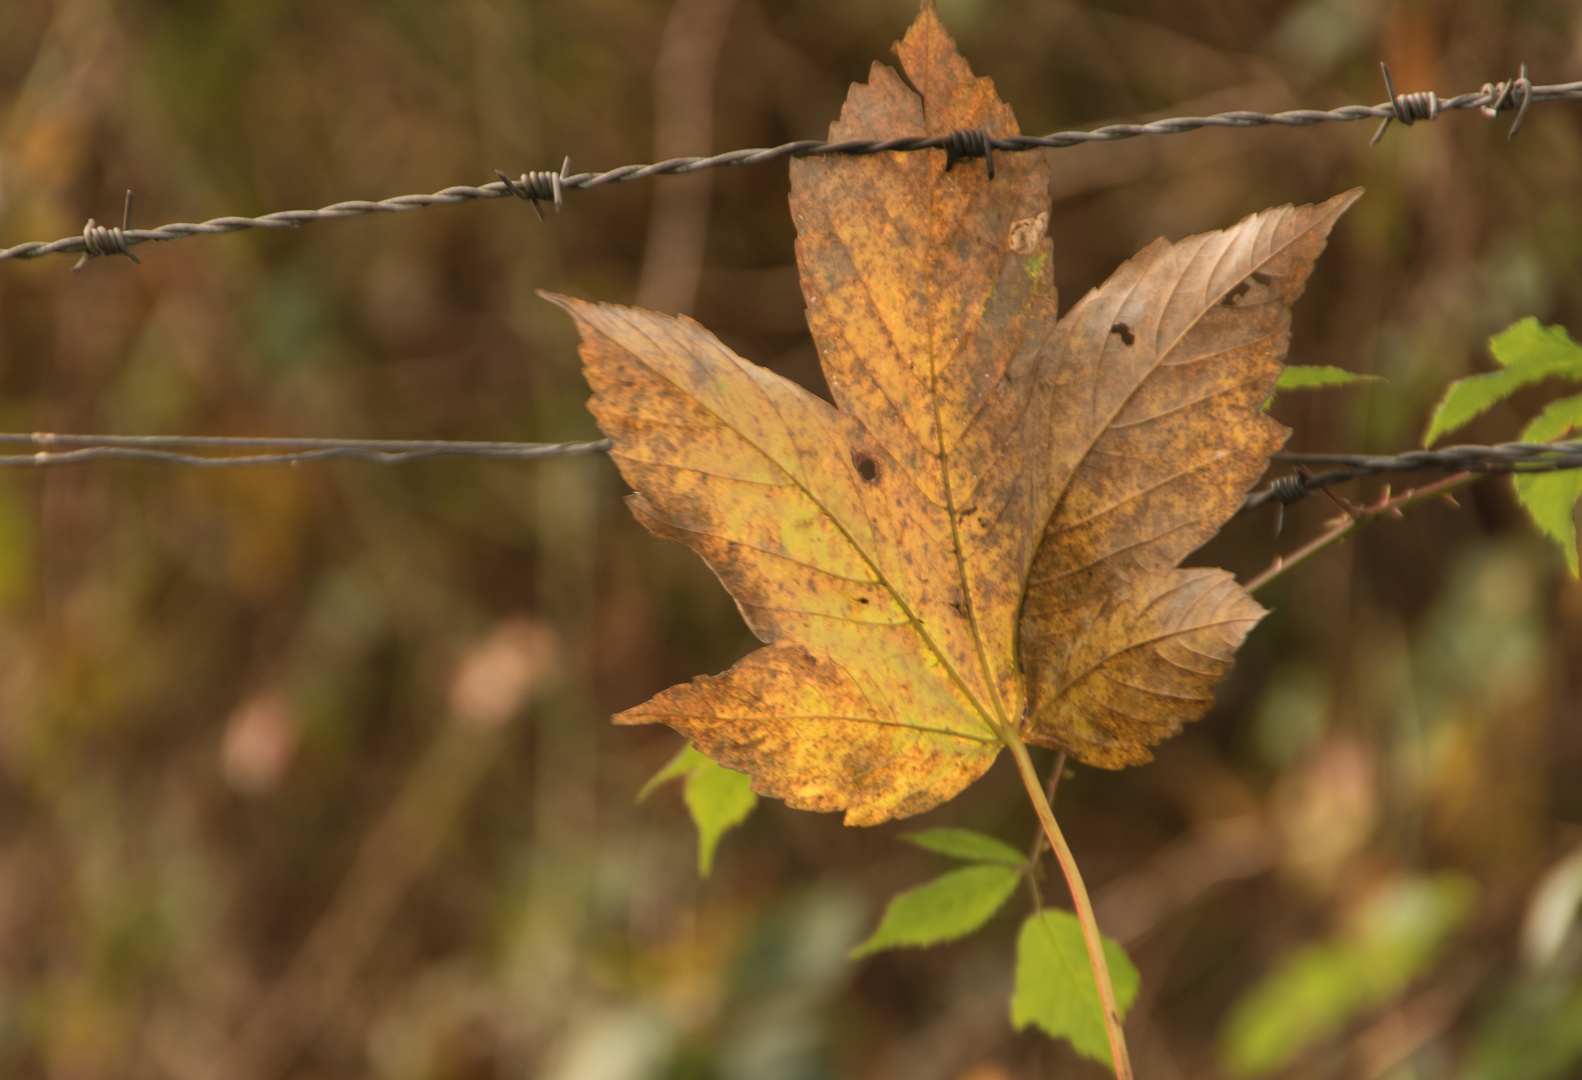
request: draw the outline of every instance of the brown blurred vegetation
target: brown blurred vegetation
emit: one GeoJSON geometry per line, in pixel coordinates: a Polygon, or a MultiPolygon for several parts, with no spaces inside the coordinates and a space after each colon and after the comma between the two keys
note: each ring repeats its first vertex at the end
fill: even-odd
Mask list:
{"type": "MultiPolygon", "coordinates": [[[[956,946],[844,961],[887,897],[940,868],[894,838],[914,823],[861,831],[767,802],[723,845],[714,879],[696,880],[691,827],[673,793],[634,807],[636,789],[680,744],[668,730],[613,730],[604,718],[675,681],[724,668],[752,644],[727,595],[691,554],[636,527],[608,461],[581,460],[223,471],[107,464],[0,475],[0,1077],[726,1080],[859,1077],[949,1080],[1100,1075],[1037,1034],[1013,1035],[1005,1007],[1020,899],[983,934],[956,946]]],[[[1221,1076],[1220,1031],[1238,1002],[1295,948],[1330,938],[1388,883],[1452,871],[1476,886],[1472,915],[1420,976],[1299,1054],[1288,1077],[1558,1077],[1496,1052],[1577,986],[1578,936],[1522,953],[1535,886],[1582,838],[1582,594],[1497,480],[1375,528],[1280,581],[1217,710],[1139,770],[1072,775],[1057,806],[1109,930],[1130,947],[1144,978],[1129,1028],[1142,1078],[1221,1076]]],[[[583,169],[823,135],[845,93],[911,21],[912,0],[532,0],[342,0],[8,0],[0,5],[0,244],[54,238],[115,217],[130,186],[142,225],[424,191],[560,163],[583,169]]],[[[784,165],[577,192],[546,223],[514,200],[160,245],[71,274],[63,258],[0,265],[0,430],[559,440],[592,436],[568,321],[534,289],[690,311],[744,355],[820,388],[794,271],[784,165]]],[[[1297,309],[1292,361],[1378,373],[1386,385],[1279,399],[1296,449],[1406,450],[1446,382],[1488,366],[1483,339],[1523,314],[1582,329],[1582,108],[1535,107],[1517,140],[1473,112],[1391,132],[1370,150],[1371,125],[1203,133],[1051,152],[1057,275],[1067,305],[1148,240],[1218,228],[1255,209],[1366,185],[1297,309]]],[[[1569,0],[1112,0],[939,0],[945,22],[1031,132],[1148,116],[1379,101],[1381,57],[1401,88],[1462,92],[1530,65],[1536,82],[1582,78],[1582,10],[1569,0]]],[[[1235,522],[1200,557],[1248,573],[1312,533],[1335,508],[1320,498],[1294,509],[1279,540],[1266,514],[1235,522]]],[[[926,822],[980,827],[1021,845],[1036,826],[1005,764],[926,822]]],[[[1546,388],[1478,422],[1468,439],[1509,439],[1546,388]]]]}

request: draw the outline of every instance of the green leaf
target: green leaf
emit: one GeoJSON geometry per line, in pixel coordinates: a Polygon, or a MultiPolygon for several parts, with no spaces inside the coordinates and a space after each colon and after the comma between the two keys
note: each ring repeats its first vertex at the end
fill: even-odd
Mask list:
{"type": "Polygon", "coordinates": [[[1394,998],[1434,960],[1443,942],[1468,913],[1473,895],[1471,883],[1451,875],[1409,880],[1387,889],[1369,903],[1356,923],[1330,941],[1297,949],[1282,959],[1272,972],[1237,1003],[1221,1036],[1221,1060],[1230,1074],[1241,1077],[1261,1077],[1284,1068],[1309,1046],[1341,1030],[1349,1020],[1394,998]]]}
{"type": "MultiPolygon", "coordinates": [[[[1113,1067],[1096,980],[1091,968],[1080,924],[1074,914],[1063,910],[1048,909],[1025,920],[1018,941],[1014,992],[1011,1004],[1013,1025],[1020,1031],[1034,1024],[1052,1037],[1067,1039],[1079,1055],[1113,1067]]],[[[1138,972],[1121,946],[1106,937],[1103,946],[1118,1009],[1123,1017],[1136,998],[1140,984],[1138,972]]]]}
{"type": "Polygon", "coordinates": [[[1462,426],[1521,388],[1554,376],[1575,382],[1582,381],[1582,349],[1561,326],[1546,327],[1529,316],[1490,339],[1490,349],[1502,370],[1457,380],[1450,385],[1435,410],[1424,438],[1424,446],[1430,445],[1445,434],[1462,426]]]}
{"type": "Polygon", "coordinates": [[[856,958],[886,949],[904,946],[927,946],[958,939],[978,929],[1000,909],[1015,889],[1021,876],[1017,870],[1000,865],[978,865],[952,871],[926,884],[899,894],[888,905],[878,928],[870,938],[852,950],[849,956],[856,958]]]}
{"type": "Polygon", "coordinates": [[[757,796],[751,789],[749,777],[719,765],[689,744],[647,782],[636,797],[639,803],[665,782],[685,778],[684,801],[699,832],[698,864],[700,876],[706,878],[710,875],[717,846],[726,832],[743,821],[757,804],[757,796]]]}
{"type": "Polygon", "coordinates": [[[643,785],[636,797],[638,803],[645,801],[652,792],[672,780],[681,779],[689,776],[699,764],[710,760],[689,742],[684,748],[643,785]]]}
{"type": "Polygon", "coordinates": [[[1556,370],[1573,370],[1582,364],[1582,346],[1573,340],[1565,328],[1560,326],[1545,326],[1534,317],[1529,316],[1515,323],[1490,339],[1490,349],[1496,361],[1504,368],[1533,367],[1546,367],[1556,370]]]}
{"type": "Polygon", "coordinates": [[[746,775],[726,768],[705,757],[704,762],[694,768],[686,783],[684,800],[699,832],[698,868],[701,877],[709,878],[716,849],[723,835],[730,829],[744,821],[757,804],[757,796],[751,789],[751,779],[746,775]]]}
{"type": "Polygon", "coordinates": [[[999,863],[1012,866],[1021,866],[1028,860],[1026,855],[997,838],[972,830],[957,828],[937,828],[904,835],[902,839],[933,852],[957,859],[978,862],[999,863]]]}
{"type": "MultiPolygon", "coordinates": [[[[1572,512],[1582,494],[1582,470],[1566,470],[1548,473],[1513,474],[1512,479],[1517,497],[1541,531],[1560,545],[1572,577],[1579,576],[1577,539],[1572,512]]],[[[1582,395],[1553,402],[1523,429],[1521,439],[1525,442],[1548,442],[1563,439],[1582,425],[1582,395]]]]}
{"type": "Polygon", "coordinates": [[[1276,383],[1275,391],[1286,391],[1332,387],[1382,381],[1381,376],[1355,373],[1338,367],[1326,366],[1288,366],[1283,369],[1276,383]]]}

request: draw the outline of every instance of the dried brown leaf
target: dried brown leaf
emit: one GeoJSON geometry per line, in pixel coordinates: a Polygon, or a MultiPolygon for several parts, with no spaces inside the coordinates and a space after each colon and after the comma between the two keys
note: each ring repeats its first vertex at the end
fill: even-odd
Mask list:
{"type": "MultiPolygon", "coordinates": [[[[653,532],[689,543],[718,574],[764,647],[725,673],[673,688],[615,718],[619,723],[667,722],[723,764],[752,775],[755,790],[862,825],[919,812],[949,798],[989,767],[1001,746],[1020,737],[1069,748],[1084,760],[1121,765],[1198,713],[1260,610],[1223,571],[1173,569],[1235,509],[1285,431],[1257,411],[1279,373],[1293,300],[1347,195],[1318,207],[1269,211],[1224,232],[1150,246],[1058,323],[1051,271],[1046,166],[1038,153],[1000,154],[992,182],[980,161],[947,166],[942,151],[793,161],[791,204],[808,319],[836,405],[736,356],[692,320],[552,296],[577,320],[594,412],[634,493],[631,509],[653,532]]],[[[883,138],[981,128],[1002,136],[1018,129],[988,79],[975,78],[928,6],[896,49],[916,93],[883,64],[852,90],[830,139],[883,138]]]]}
{"type": "Polygon", "coordinates": [[[1354,190],[1315,206],[1277,208],[1249,217],[1232,228],[1171,243],[1156,240],[1062,318],[1052,347],[1065,358],[1059,369],[1074,375],[1058,396],[1056,425],[1081,459],[1061,483],[1064,491],[1032,567],[1021,623],[1021,656],[1028,682],[1027,740],[1067,750],[1085,763],[1115,768],[1152,759],[1147,747],[1173,734],[1212,705],[1212,688],[1229,669],[1233,653],[1264,611],[1223,571],[1173,569],[1235,512],[1288,431],[1259,410],[1277,378],[1289,341],[1290,313],[1335,220],[1361,193],[1354,190]]]}

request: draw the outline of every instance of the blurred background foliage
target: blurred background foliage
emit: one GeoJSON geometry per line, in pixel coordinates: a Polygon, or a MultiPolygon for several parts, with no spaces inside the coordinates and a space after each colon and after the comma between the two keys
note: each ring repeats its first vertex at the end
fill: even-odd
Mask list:
{"type": "MultiPolygon", "coordinates": [[[[693,555],[636,527],[608,461],[583,460],[207,472],[125,464],[0,476],[0,1076],[23,1078],[794,1080],[833,1077],[981,1080],[1101,1074],[1007,1016],[1018,900],[973,940],[848,962],[887,899],[936,869],[889,826],[862,831],[765,801],[724,843],[705,883],[677,785],[635,806],[641,784],[681,748],[668,730],[612,729],[605,717],[676,681],[726,667],[752,644],[730,600],[693,555]]],[[[1581,1076],[1582,592],[1496,479],[1378,526],[1279,581],[1215,712],[1134,771],[1074,772],[1058,808],[1110,934],[1129,947],[1143,979],[1128,1025],[1140,1076],[1535,1080],[1581,1076]]],[[[911,0],[456,0],[8,0],[0,5],[0,241],[48,240],[115,217],[130,186],[142,225],[424,191],[560,163],[582,169],[817,136],[915,13],[911,0]]],[[[516,200],[139,248],[143,266],[106,258],[74,277],[63,258],[0,265],[0,430],[560,440],[593,435],[568,320],[533,295],[538,287],[692,313],[745,355],[822,390],[800,309],[782,164],[575,193],[546,223],[516,200]]],[[[1582,331],[1582,109],[1551,104],[1532,110],[1518,139],[1473,113],[1392,131],[1370,150],[1371,125],[1204,133],[1051,152],[1056,274],[1067,305],[1149,240],[1218,228],[1255,209],[1365,185],[1297,309],[1292,360],[1385,376],[1368,388],[1284,395],[1274,404],[1299,449],[1400,450],[1415,445],[1446,382],[1490,366],[1484,339],[1521,315],[1582,331]]],[[[1379,101],[1382,58],[1402,89],[1470,90],[1529,65],[1540,83],[1582,78],[1582,10],[1570,0],[940,0],[942,16],[1031,132],[1149,116],[1379,101]]],[[[1314,532],[1335,507],[1310,499],[1275,538],[1267,514],[1235,521],[1198,557],[1249,574],[1314,532]]],[[[1036,826],[1004,762],[954,804],[923,817],[1029,843],[1036,826]]],[[[1507,439],[1556,389],[1544,385],[1476,421],[1467,440],[1507,439]]]]}

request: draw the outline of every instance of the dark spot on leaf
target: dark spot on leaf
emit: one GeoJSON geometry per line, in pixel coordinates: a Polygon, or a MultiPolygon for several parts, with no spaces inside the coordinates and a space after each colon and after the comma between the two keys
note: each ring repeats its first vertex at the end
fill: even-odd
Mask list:
{"type": "Polygon", "coordinates": [[[969,514],[976,510],[976,506],[972,505],[964,508],[958,512],[958,518],[964,518],[969,514]]]}
{"type": "Polygon", "coordinates": [[[1223,306],[1234,306],[1236,300],[1250,290],[1249,284],[1244,281],[1228,292],[1221,302],[1223,306]]]}
{"type": "Polygon", "coordinates": [[[858,600],[859,604],[867,605],[870,603],[869,599],[865,597],[859,597],[858,600]]]}
{"type": "Polygon", "coordinates": [[[877,462],[869,455],[862,452],[854,451],[852,455],[853,463],[864,482],[872,483],[877,481],[879,471],[877,462]]]}
{"type": "Polygon", "coordinates": [[[1256,282],[1261,285],[1269,285],[1273,280],[1271,276],[1262,272],[1255,271],[1249,276],[1256,282]]]}
{"type": "Polygon", "coordinates": [[[1110,333],[1119,335],[1126,346],[1132,346],[1135,341],[1135,337],[1130,327],[1125,322],[1118,322],[1112,325],[1110,333]]]}

